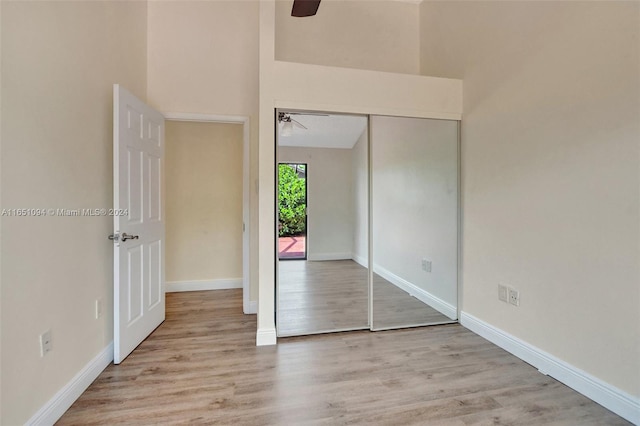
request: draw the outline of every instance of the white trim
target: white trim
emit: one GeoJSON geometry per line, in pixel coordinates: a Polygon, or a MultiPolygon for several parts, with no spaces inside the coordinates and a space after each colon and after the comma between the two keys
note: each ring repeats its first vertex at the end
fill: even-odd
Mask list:
{"type": "Polygon", "coordinates": [[[245,314],[250,313],[248,309],[244,309],[244,307],[250,305],[250,287],[251,267],[250,263],[251,243],[251,213],[250,208],[251,204],[250,181],[250,121],[248,116],[243,123],[243,250],[243,267],[242,265],[243,277],[243,310],[245,314]]]}
{"type": "Polygon", "coordinates": [[[243,282],[242,278],[231,278],[229,279],[197,280],[189,281],[178,281],[166,282],[166,292],[179,292],[198,291],[213,290],[234,289],[243,288],[243,282]]]}
{"type": "Polygon", "coordinates": [[[243,310],[244,314],[257,314],[258,305],[258,301],[247,301],[246,304],[243,300],[243,310]]]}
{"type": "Polygon", "coordinates": [[[457,308],[453,305],[435,296],[423,289],[380,266],[374,264],[374,273],[376,273],[386,280],[400,288],[419,300],[435,309],[452,320],[457,320],[457,308]]]}
{"type": "Polygon", "coordinates": [[[171,113],[164,113],[165,120],[195,122],[211,122],[218,123],[239,124],[243,124],[243,227],[243,268],[242,286],[243,290],[243,309],[244,313],[252,313],[250,307],[252,302],[250,300],[251,266],[251,252],[250,248],[251,240],[250,179],[250,118],[247,116],[223,115],[192,113],[171,113]]]}
{"type": "Polygon", "coordinates": [[[233,124],[243,124],[248,122],[249,118],[246,116],[222,115],[216,114],[185,113],[164,113],[165,119],[175,121],[200,122],[211,122],[233,124]]]}
{"type": "Polygon", "coordinates": [[[368,262],[366,257],[357,255],[356,253],[352,253],[351,256],[351,258],[352,260],[365,268],[368,268],[368,262]]]}
{"type": "Polygon", "coordinates": [[[466,328],[537,368],[541,372],[554,378],[636,425],[640,425],[640,399],[629,394],[524,341],[501,330],[465,312],[461,312],[460,323],[466,328]]]}
{"type": "Polygon", "coordinates": [[[113,341],[102,350],[43,406],[26,422],[26,425],[52,425],[59,420],[62,416],[99,375],[113,360],[114,352],[113,341]]]}
{"type": "Polygon", "coordinates": [[[256,335],[256,346],[260,346],[277,345],[277,339],[276,328],[270,329],[258,329],[256,335]]]}
{"type": "Polygon", "coordinates": [[[351,253],[318,253],[316,254],[308,254],[307,260],[312,261],[321,261],[342,260],[351,260],[352,258],[351,253]]]}

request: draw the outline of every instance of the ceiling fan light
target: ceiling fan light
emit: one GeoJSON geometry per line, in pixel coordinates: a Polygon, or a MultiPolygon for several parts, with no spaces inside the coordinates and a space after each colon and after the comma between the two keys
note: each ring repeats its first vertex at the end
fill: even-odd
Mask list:
{"type": "Polygon", "coordinates": [[[291,136],[293,132],[293,123],[290,121],[285,121],[283,124],[282,130],[280,135],[284,137],[291,136]]]}

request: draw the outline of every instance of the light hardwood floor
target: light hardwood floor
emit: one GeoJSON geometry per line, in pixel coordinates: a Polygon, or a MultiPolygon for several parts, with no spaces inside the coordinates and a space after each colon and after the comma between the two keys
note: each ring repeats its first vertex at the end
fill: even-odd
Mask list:
{"type": "Polygon", "coordinates": [[[379,332],[361,331],[279,339],[278,346],[255,347],[256,317],[243,315],[241,290],[216,291],[167,294],[167,320],[119,366],[110,365],[59,421],[58,425],[148,425],[152,424],[273,425],[468,425],[472,424],[531,425],[624,425],[629,424],[605,409],[458,325],[418,328],[379,332]]]}
{"type": "MultiPolygon", "coordinates": [[[[340,330],[361,329],[368,329],[368,273],[366,268],[351,260],[327,261],[284,260],[279,262],[278,290],[278,331],[281,336],[301,335],[340,330]]],[[[449,318],[405,292],[374,273],[373,286],[373,320],[375,328],[391,328],[451,322],[449,318]]]]}
{"type": "Polygon", "coordinates": [[[368,328],[368,270],[351,260],[327,261],[286,260],[277,262],[279,270],[277,289],[278,299],[277,318],[279,335],[299,335],[340,330],[368,328]]]}

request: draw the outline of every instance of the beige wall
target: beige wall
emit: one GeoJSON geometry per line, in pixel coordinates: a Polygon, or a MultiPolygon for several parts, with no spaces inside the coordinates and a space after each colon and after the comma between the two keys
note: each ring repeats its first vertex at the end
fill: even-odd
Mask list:
{"type": "Polygon", "coordinates": [[[148,3],[148,100],[151,105],[162,112],[173,112],[245,116],[250,117],[251,196],[250,200],[252,237],[251,246],[251,300],[257,300],[257,220],[257,185],[258,65],[258,15],[259,5],[257,1],[165,1],[148,3]]]}
{"type": "Polygon", "coordinates": [[[419,8],[417,2],[383,1],[353,1],[336,0],[322,2],[316,16],[303,19],[291,17],[292,1],[276,1],[275,59],[283,61],[411,74],[419,74],[419,8]]]}
{"type": "Polygon", "coordinates": [[[352,190],[351,171],[352,149],[313,148],[291,147],[278,147],[278,154],[279,162],[307,163],[307,171],[307,252],[308,260],[351,259],[353,232],[352,211],[352,190]]]}
{"type": "MultiPolygon", "coordinates": [[[[2,1],[2,121],[1,174],[2,208],[107,208],[112,206],[112,84],[119,83],[144,99],[146,92],[146,4],[141,2],[10,2],[2,1]]],[[[2,424],[11,425],[24,423],[112,341],[113,247],[106,237],[112,232],[112,217],[3,217],[0,250],[2,261],[1,337],[2,341],[2,424]],[[52,331],[53,351],[44,358],[40,358],[39,335],[48,329],[52,331]],[[104,301],[104,314],[99,320],[94,317],[95,301],[98,297],[104,301]]]]}
{"type": "Polygon", "coordinates": [[[242,278],[242,160],[243,138],[242,124],[229,124],[166,121],[166,136],[166,281],[172,282],[242,278]]]}
{"type": "Polygon", "coordinates": [[[464,117],[462,123],[463,223],[463,311],[515,336],[632,395],[640,397],[640,226],[639,156],[640,78],[639,54],[640,4],[636,2],[423,2],[421,8],[421,60],[423,74],[464,78],[464,117]],[[516,308],[497,300],[497,283],[508,284],[520,291],[521,306],[516,308]]]}

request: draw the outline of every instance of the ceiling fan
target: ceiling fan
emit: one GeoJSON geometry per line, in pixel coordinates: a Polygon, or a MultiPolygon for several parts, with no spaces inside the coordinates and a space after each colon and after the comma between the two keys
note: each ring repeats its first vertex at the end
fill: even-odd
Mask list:
{"type": "Polygon", "coordinates": [[[291,136],[293,132],[294,125],[302,129],[307,130],[307,127],[303,125],[295,119],[292,119],[290,113],[278,112],[278,122],[284,123],[281,132],[281,136],[291,136]]]}
{"type": "Polygon", "coordinates": [[[291,16],[296,17],[307,17],[316,15],[321,0],[294,0],[292,9],[291,16]]]}
{"type": "Polygon", "coordinates": [[[322,116],[329,116],[329,114],[317,113],[290,112],[289,112],[278,112],[278,122],[283,124],[281,136],[292,136],[294,126],[305,130],[309,129],[298,121],[292,118],[291,115],[299,115],[322,116]]]}
{"type": "Polygon", "coordinates": [[[292,113],[279,112],[278,117],[278,121],[286,124],[291,122],[291,126],[295,125],[296,126],[303,129],[307,130],[307,127],[303,125],[299,122],[296,120],[291,118],[292,113]]]}

